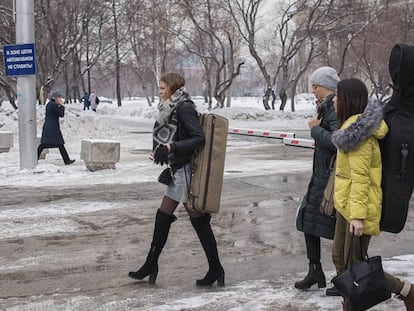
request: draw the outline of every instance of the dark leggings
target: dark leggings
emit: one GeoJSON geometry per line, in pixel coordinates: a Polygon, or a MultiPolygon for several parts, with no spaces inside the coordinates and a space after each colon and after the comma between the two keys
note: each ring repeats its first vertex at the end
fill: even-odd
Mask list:
{"type": "Polygon", "coordinates": [[[38,147],[38,160],[40,157],[40,155],[44,149],[54,148],[58,148],[65,164],[68,163],[69,163],[70,159],[68,154],[63,144],[61,145],[57,145],[45,144],[41,143],[38,147]]]}
{"type": "Polygon", "coordinates": [[[320,261],[321,255],[321,241],[320,237],[308,234],[305,233],[305,238],[307,253],[307,257],[312,264],[321,262],[320,261]]]}

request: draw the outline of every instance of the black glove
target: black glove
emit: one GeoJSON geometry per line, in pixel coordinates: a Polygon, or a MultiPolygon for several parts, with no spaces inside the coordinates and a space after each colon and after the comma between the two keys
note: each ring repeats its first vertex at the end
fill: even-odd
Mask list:
{"type": "Polygon", "coordinates": [[[158,145],[158,146],[155,151],[154,156],[154,162],[157,164],[162,164],[160,165],[168,164],[168,155],[169,153],[167,147],[164,145],[158,145]]]}

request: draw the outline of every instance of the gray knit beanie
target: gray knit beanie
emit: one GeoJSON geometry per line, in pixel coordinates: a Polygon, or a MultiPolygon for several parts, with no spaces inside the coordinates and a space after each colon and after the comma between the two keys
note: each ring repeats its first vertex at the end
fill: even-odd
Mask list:
{"type": "Polygon", "coordinates": [[[60,97],[63,98],[63,94],[60,92],[62,91],[56,90],[52,92],[51,98],[56,99],[60,97]]]}
{"type": "Polygon", "coordinates": [[[340,79],[335,69],[331,67],[325,66],[319,68],[312,73],[310,77],[310,81],[315,84],[326,88],[330,90],[336,90],[338,82],[340,81],[340,79]]]}

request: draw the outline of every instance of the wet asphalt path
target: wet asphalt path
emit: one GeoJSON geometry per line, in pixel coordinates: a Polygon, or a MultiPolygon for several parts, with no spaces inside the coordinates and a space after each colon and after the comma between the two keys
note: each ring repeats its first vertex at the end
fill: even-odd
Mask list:
{"type": "MultiPolygon", "coordinates": [[[[207,269],[206,260],[183,207],[177,210],[178,221],[173,224],[167,244],[159,261],[160,269],[156,287],[151,286],[146,282],[136,282],[126,277],[128,271],[139,268],[145,259],[153,229],[154,215],[163,193],[163,186],[157,183],[142,183],[122,185],[96,185],[92,187],[50,188],[27,187],[21,188],[7,187],[0,189],[0,209],[22,211],[33,206],[46,205],[74,205],[79,211],[66,215],[50,216],[48,221],[72,228],[68,231],[63,230],[37,235],[0,237],[0,310],[220,310],[260,310],[249,304],[255,300],[254,295],[268,291],[273,300],[266,302],[264,310],[320,310],[310,303],[304,303],[312,294],[307,292],[298,293],[291,289],[293,282],[303,275],[306,264],[303,235],[295,230],[294,224],[296,209],[307,186],[311,172],[310,168],[307,172],[280,174],[272,174],[258,170],[256,174],[238,177],[238,172],[228,172],[224,182],[221,212],[213,216],[212,223],[226,275],[226,289],[199,289],[194,286],[195,279],[203,276],[207,269]],[[89,206],[92,201],[95,206],[112,204],[118,208],[109,208],[93,212],[83,213],[82,206],[89,206]],[[282,289],[288,292],[281,298],[277,296],[282,289]],[[211,299],[205,304],[200,304],[200,299],[211,299]]],[[[228,161],[237,154],[237,160],[252,161],[287,159],[308,159],[312,157],[313,150],[293,147],[281,147],[278,140],[229,135],[228,161]],[[238,150],[236,145],[241,140],[251,144],[251,148],[238,150]]],[[[411,219],[401,235],[382,235],[380,240],[374,241],[371,252],[377,252],[384,256],[412,253],[414,223],[411,219]]],[[[333,272],[333,267],[330,261],[330,241],[323,241],[323,263],[326,270],[333,272]]],[[[10,220],[11,231],[32,221],[29,216],[21,220],[15,218],[10,220]]]]}

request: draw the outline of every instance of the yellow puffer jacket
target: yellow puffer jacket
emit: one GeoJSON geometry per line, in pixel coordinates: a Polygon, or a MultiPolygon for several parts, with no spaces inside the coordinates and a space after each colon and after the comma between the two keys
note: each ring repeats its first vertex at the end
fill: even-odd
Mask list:
{"type": "Polygon", "coordinates": [[[379,235],[380,231],[379,225],[381,216],[382,194],[381,186],[382,168],[381,155],[378,140],[384,138],[389,129],[386,124],[382,119],[381,114],[375,127],[371,123],[371,132],[364,132],[368,128],[360,125],[364,120],[363,115],[355,115],[348,118],[337,132],[333,134],[332,140],[338,149],[337,155],[334,197],[334,202],[336,210],[349,222],[354,219],[360,219],[364,220],[364,234],[371,235],[379,235]]]}

